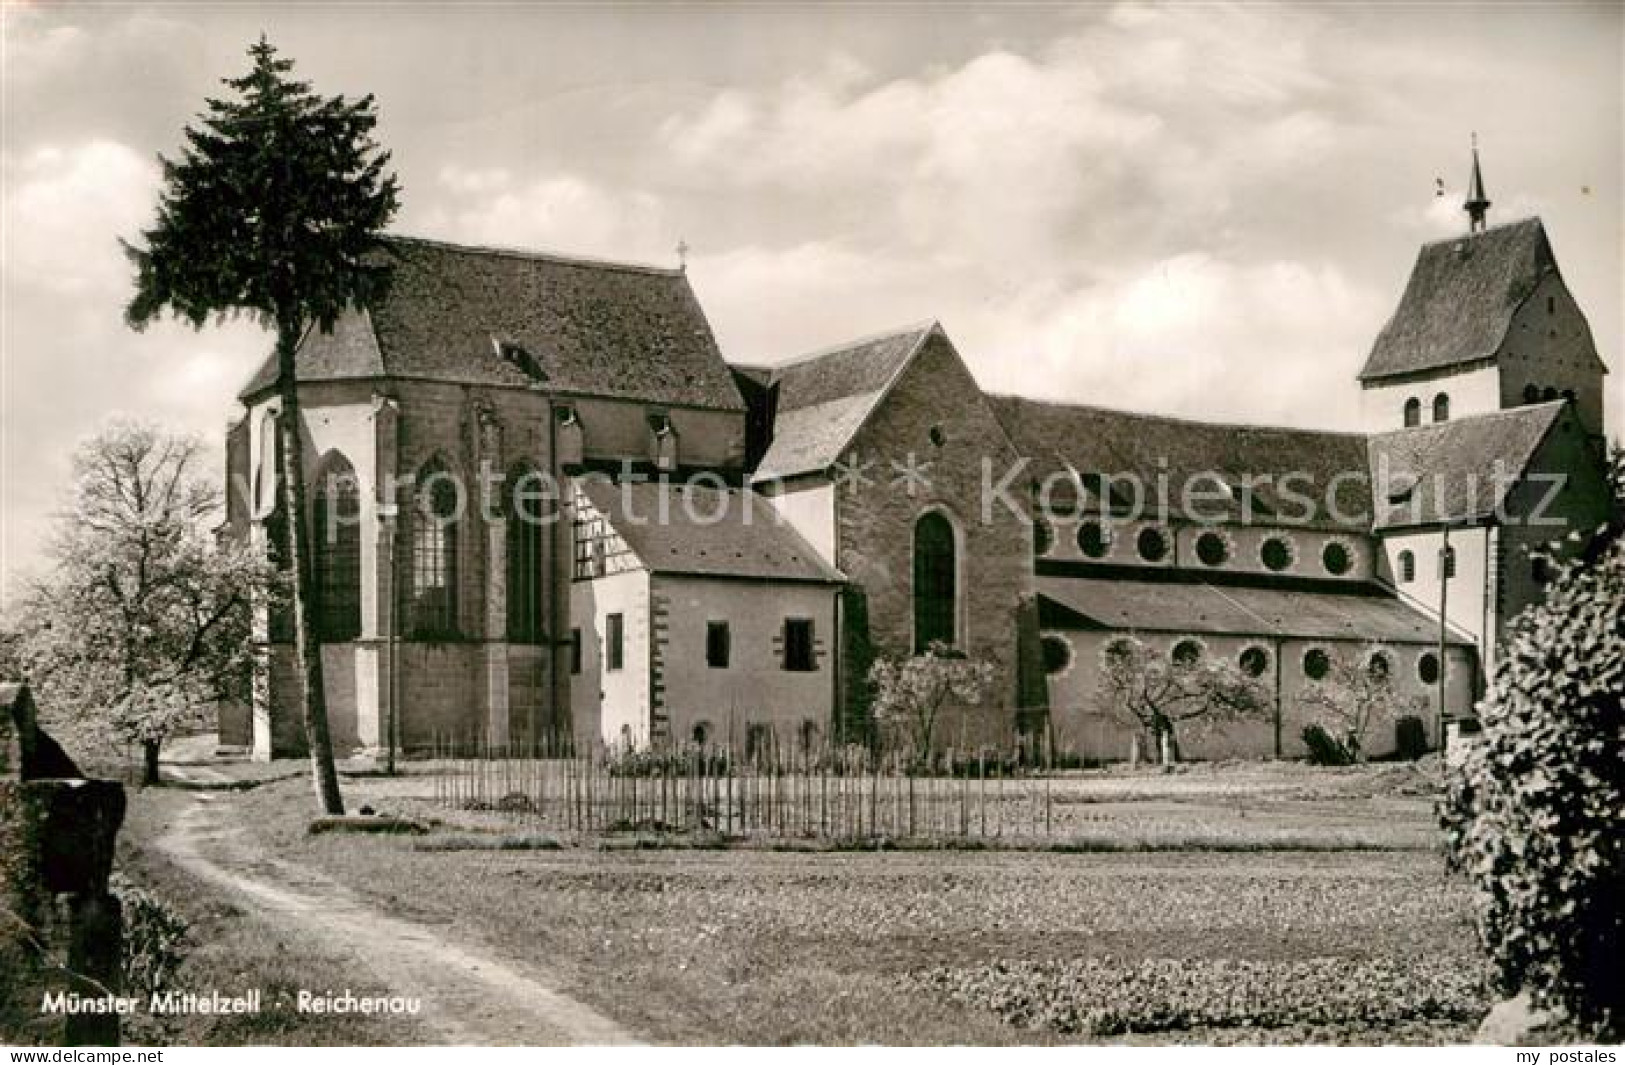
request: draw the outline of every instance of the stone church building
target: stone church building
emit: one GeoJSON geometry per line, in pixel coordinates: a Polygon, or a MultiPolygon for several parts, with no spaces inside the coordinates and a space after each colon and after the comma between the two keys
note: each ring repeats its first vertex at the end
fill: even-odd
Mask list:
{"type": "MultiPolygon", "coordinates": [[[[1341,659],[1388,671],[1436,743],[1442,722],[1468,718],[1507,621],[1541,594],[1540,546],[1607,520],[1601,359],[1538,218],[1490,227],[1475,154],[1467,233],[1423,247],[1393,316],[1377,337],[1357,381],[1363,433],[1214,424],[984,392],[940,324],[923,324],[764,367],[726,362],[683,271],[388,237],[397,277],[384,303],[302,343],[297,370],[330,726],[340,751],[417,750],[447,741],[583,748],[725,742],[749,747],[858,741],[868,733],[869,664],[943,642],[994,665],[995,691],[981,706],[957,708],[939,732],[946,744],[1121,758],[1130,733],[1097,704],[1102,655],[1129,634],[1180,660],[1222,655],[1273,693],[1274,714],[1185,744],[1195,757],[1301,754],[1299,693],[1341,659]]],[[[228,533],[276,547],[285,525],[274,488],[279,414],[272,359],[241,392],[242,414],[228,427],[228,533]]],[[[222,740],[270,758],[303,747],[287,612],[259,610],[262,667],[253,706],[222,711],[222,740]]]]}

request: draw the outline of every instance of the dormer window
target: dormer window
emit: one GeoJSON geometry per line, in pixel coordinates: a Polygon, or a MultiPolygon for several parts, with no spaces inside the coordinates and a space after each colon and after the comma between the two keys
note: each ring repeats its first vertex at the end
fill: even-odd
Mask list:
{"type": "Polygon", "coordinates": [[[650,412],[646,418],[650,433],[650,459],[658,469],[665,471],[673,470],[678,466],[677,437],[674,426],[668,414],[664,412],[650,412]]]}
{"type": "Polygon", "coordinates": [[[536,358],[523,345],[511,340],[493,337],[492,342],[495,352],[499,358],[535,381],[542,382],[547,380],[547,375],[536,358]]]}

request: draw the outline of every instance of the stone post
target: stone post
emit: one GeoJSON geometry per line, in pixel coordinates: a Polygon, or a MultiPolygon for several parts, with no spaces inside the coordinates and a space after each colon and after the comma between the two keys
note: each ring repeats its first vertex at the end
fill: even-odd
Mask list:
{"type": "Polygon", "coordinates": [[[37,726],[30,690],[22,684],[0,684],[0,1042],[54,1045],[117,1045],[119,1036],[118,1014],[110,1010],[84,1013],[46,1011],[47,996],[66,994],[96,999],[118,995],[122,948],[122,920],[119,903],[108,891],[116,836],[125,812],[124,788],[114,781],[85,779],[57,744],[37,726]]]}

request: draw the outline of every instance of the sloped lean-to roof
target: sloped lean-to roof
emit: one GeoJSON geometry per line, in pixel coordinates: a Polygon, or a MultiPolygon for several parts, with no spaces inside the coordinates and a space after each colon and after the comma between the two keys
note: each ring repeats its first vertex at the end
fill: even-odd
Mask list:
{"type": "MultiPolygon", "coordinates": [[[[1523,477],[1542,442],[1565,417],[1566,402],[1554,401],[1375,435],[1369,441],[1371,477],[1376,497],[1375,528],[1379,530],[1405,527],[1481,521],[1496,514],[1512,487],[1523,477]]],[[[1567,424],[1568,431],[1578,431],[1571,418],[1567,424]]]]}
{"type": "Polygon", "coordinates": [[[766,500],[750,491],[656,481],[612,483],[604,478],[585,478],[580,484],[581,491],[650,572],[699,576],[830,583],[844,582],[842,574],[822,560],[817,551],[780,517],[766,500]]]}
{"type": "MultiPolygon", "coordinates": [[[[1038,586],[1041,623],[1045,628],[1197,633],[1396,643],[1434,643],[1438,637],[1438,623],[1390,594],[1373,589],[1371,594],[1328,594],[1257,586],[1219,587],[1199,582],[1167,583],[1068,577],[1039,577],[1038,586]]],[[[1447,640],[1456,645],[1471,645],[1471,639],[1452,631],[1447,640]]]]}
{"type": "Polygon", "coordinates": [[[1482,232],[1430,243],[1421,249],[1397,309],[1377,337],[1358,379],[1365,382],[1479,362],[1494,357],[1504,342],[1515,312],[1547,274],[1557,272],[1556,260],[1540,219],[1533,218],[1486,229],[1482,232]]]}
{"type": "Polygon", "coordinates": [[[746,368],[755,376],[766,374],[765,384],[778,390],[772,440],[752,478],[757,482],[829,469],[842,457],[853,439],[919,349],[940,325],[930,322],[851,343],[770,367],[746,368]]]}
{"type": "MultiPolygon", "coordinates": [[[[1238,520],[1246,514],[1256,524],[1286,524],[1368,531],[1371,512],[1365,436],[1358,434],[1204,422],[1080,405],[1050,403],[1016,396],[989,396],[994,410],[1021,455],[1029,459],[1028,473],[1038,482],[1077,475],[1087,493],[1100,477],[1112,478],[1111,500],[1115,505],[1133,504],[1132,486],[1138,483],[1145,517],[1154,517],[1159,479],[1166,477],[1171,518],[1238,520]],[[1194,514],[1184,514],[1185,486],[1190,485],[1194,514]],[[1221,483],[1232,492],[1229,501],[1218,498],[1221,483]]],[[[1084,505],[1094,507],[1100,500],[1084,499],[1084,505]]]]}
{"type": "MultiPolygon", "coordinates": [[[[348,313],[330,335],[313,329],[295,356],[300,381],[370,378],[385,375],[469,384],[542,387],[564,394],[590,394],[656,403],[735,411],[744,406],[701,308],[683,271],[517,251],[470,247],[392,235],[384,240],[385,253],[396,269],[388,297],[369,314],[348,313]]],[[[241,394],[247,400],[275,385],[274,357],[262,365],[241,394]]]]}

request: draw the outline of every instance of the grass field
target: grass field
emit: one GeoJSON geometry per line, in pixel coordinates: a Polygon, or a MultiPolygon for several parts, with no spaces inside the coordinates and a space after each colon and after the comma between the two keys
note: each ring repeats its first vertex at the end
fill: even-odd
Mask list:
{"type": "MultiPolygon", "coordinates": [[[[603,850],[591,845],[544,851],[422,849],[449,832],[497,839],[516,830],[507,819],[463,811],[425,839],[307,835],[309,792],[302,779],[272,783],[227,797],[268,851],[334,876],[393,915],[435,926],[512,962],[543,959],[566,991],[653,1041],[672,1043],[1338,1042],[1455,1042],[1468,1038],[1488,1003],[1461,885],[1446,878],[1435,846],[1426,773],[1406,766],[1324,772],[1297,766],[1193,768],[1177,774],[1090,774],[1055,781],[1058,803],[1080,832],[1131,850],[1149,840],[1224,839],[1223,850],[1082,853],[975,851],[790,853],[767,850],[603,850]],[[1308,850],[1271,850],[1285,832],[1316,844],[1308,850]],[[1339,851],[1338,839],[1384,843],[1378,851],[1339,851]]],[[[348,779],[349,805],[432,816],[423,780],[348,779]]],[[[394,1031],[302,1033],[312,1041],[411,1040],[394,1031]]],[[[174,798],[156,791],[135,796],[136,810],[174,798]]],[[[257,953],[243,964],[277,960],[246,934],[257,953]]]]}

